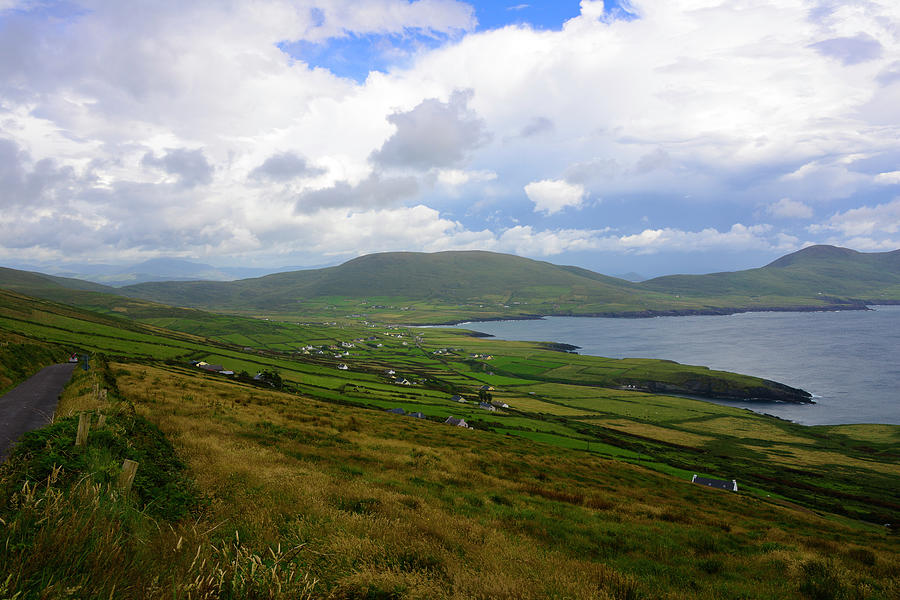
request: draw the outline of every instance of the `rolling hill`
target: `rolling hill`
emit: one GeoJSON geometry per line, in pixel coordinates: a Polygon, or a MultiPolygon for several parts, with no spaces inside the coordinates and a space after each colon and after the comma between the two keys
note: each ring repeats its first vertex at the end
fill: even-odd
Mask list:
{"type": "Polygon", "coordinates": [[[825,296],[839,301],[860,300],[869,303],[900,298],[900,250],[880,253],[864,253],[832,246],[819,245],[809,247],[783,257],[761,268],[735,272],[716,273],[703,275],[675,275],[656,278],[640,284],[641,288],[658,292],[709,298],[728,296],[772,296],[814,298],[825,296]]]}
{"type": "Polygon", "coordinates": [[[336,267],[283,273],[232,282],[182,282],[146,283],[120,288],[121,294],[171,304],[229,310],[297,311],[298,302],[326,298],[386,298],[401,301],[423,301],[435,304],[488,303],[549,305],[570,302],[585,304],[648,308],[665,305],[667,301],[658,294],[642,292],[632,283],[573,267],[564,267],[511,255],[480,251],[432,253],[381,253],[356,258],[336,267]]]}
{"type": "MultiPolygon", "coordinates": [[[[786,256],[758,269],[702,275],[673,275],[636,283],[603,275],[585,269],[490,252],[388,253],[363,256],[331,268],[277,274],[232,282],[182,282],[148,283],[121,288],[121,294],[164,303],[221,310],[295,314],[323,309],[322,302],[330,303],[335,311],[342,300],[347,312],[372,311],[382,298],[395,303],[420,303],[430,308],[441,307],[447,318],[502,318],[554,314],[637,316],[754,310],[801,310],[833,308],[860,308],[866,303],[900,301],[900,251],[868,254],[830,246],[813,246],[786,256]],[[367,304],[348,300],[374,299],[367,304]]],[[[417,315],[402,315],[406,322],[425,322],[417,315]]]]}
{"type": "MultiPolygon", "coordinates": [[[[897,427],[880,425],[806,427],[731,407],[596,384],[625,371],[630,376],[704,371],[663,361],[615,360],[561,353],[532,342],[504,342],[449,329],[303,325],[219,316],[220,336],[244,332],[227,344],[0,290],[0,372],[20,377],[68,352],[91,353],[91,369],[75,371],[51,426],[28,434],[0,470],[0,513],[5,539],[0,545],[0,570],[8,597],[239,598],[897,598],[897,536],[885,523],[896,523],[897,427]],[[694,474],[740,480],[739,492],[716,490],[691,483],[694,474]],[[351,356],[296,352],[298,347],[330,348],[353,338],[351,356]],[[123,494],[119,480],[125,458],[140,465],[132,489],[123,494]],[[487,412],[474,397],[486,385],[501,408],[487,412]],[[86,447],[73,445],[81,416],[92,423],[86,447]],[[240,375],[260,370],[280,372],[279,386],[240,375]],[[192,359],[227,365],[237,377],[192,366],[192,359]],[[417,384],[399,385],[384,373],[388,365],[417,384]],[[464,417],[472,429],[445,425],[447,415],[464,417]]],[[[705,371],[727,383],[741,376],[705,371]]],[[[183,309],[185,321],[200,316],[183,309]]]]}
{"type": "Polygon", "coordinates": [[[182,281],[150,282],[115,288],[78,280],[0,268],[0,287],[53,300],[104,310],[128,299],[222,312],[299,319],[337,319],[355,316],[387,322],[416,323],[440,323],[503,318],[531,318],[541,315],[623,316],[628,317],[688,314],[718,314],[757,310],[805,310],[860,309],[869,304],[900,302],[900,252],[866,253],[830,246],[813,246],[785,256],[759,269],[701,275],[670,275],[636,283],[579,268],[484,251],[424,253],[398,252],[366,255],[334,267],[286,272],[235,281],[182,281]]]}

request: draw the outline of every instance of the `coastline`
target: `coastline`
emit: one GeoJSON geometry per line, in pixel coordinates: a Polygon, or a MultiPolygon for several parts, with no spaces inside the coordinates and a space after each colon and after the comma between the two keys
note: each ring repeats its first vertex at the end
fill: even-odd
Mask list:
{"type": "Polygon", "coordinates": [[[866,302],[828,305],[804,305],[792,307],[771,306],[767,307],[747,307],[695,309],[648,310],[638,311],[610,311],[587,313],[573,313],[569,312],[516,315],[486,318],[474,318],[424,324],[405,324],[406,327],[427,327],[458,326],[473,323],[482,323],[508,321],[542,320],[548,317],[639,319],[662,317],[697,316],[726,316],[734,314],[776,312],[796,312],[800,313],[850,311],[869,311],[871,306],[884,305],[900,305],[900,301],[879,301],[870,303],[866,302]]]}
{"type": "MultiPolygon", "coordinates": [[[[725,403],[809,426],[876,424],[900,425],[900,409],[891,383],[900,375],[896,361],[890,358],[900,335],[900,302],[872,302],[865,311],[806,311],[793,315],[784,312],[744,311],[747,315],[721,319],[663,319],[640,321],[597,319],[595,324],[569,319],[551,319],[530,323],[487,324],[480,328],[475,323],[456,326],[462,330],[480,330],[501,339],[526,340],[559,340],[580,345],[579,354],[617,358],[639,357],[671,359],[687,365],[705,365],[717,370],[754,375],[813,393],[812,401],[801,404],[752,402],[720,399],[725,403]]],[[[716,402],[715,398],[700,393],[709,401],[716,402]]]]}

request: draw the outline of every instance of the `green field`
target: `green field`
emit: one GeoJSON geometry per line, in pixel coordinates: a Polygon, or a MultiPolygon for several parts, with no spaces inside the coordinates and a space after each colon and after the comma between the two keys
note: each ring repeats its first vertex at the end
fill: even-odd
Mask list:
{"type": "Polygon", "coordinates": [[[59,428],[0,472],[7,491],[33,485],[26,497],[15,491],[0,511],[8,532],[0,563],[10,578],[2,589],[39,598],[38,590],[79,589],[88,595],[248,597],[280,588],[281,597],[386,598],[445,597],[675,598],[894,597],[898,589],[897,536],[882,524],[899,522],[900,426],[807,427],[712,403],[620,388],[630,382],[681,382],[705,377],[717,389],[754,389],[757,379],[662,361],[605,359],[560,352],[540,343],[496,341],[455,329],[411,328],[353,320],[333,324],[265,321],[136,303],[103,306],[100,313],[0,291],[0,343],[30,352],[0,352],[9,385],[68,352],[91,353],[93,370],[78,371],[59,408],[59,428]],[[151,496],[105,496],[124,455],[163,456],[116,440],[133,425],[129,415],[143,416],[166,436],[185,468],[159,475],[192,482],[189,489],[156,483],[160,499],[189,513],[153,513],[151,496]],[[124,419],[86,455],[52,449],[75,430],[67,417],[86,410],[124,419]],[[688,483],[692,474],[739,481],[739,494],[706,490],[688,483]],[[72,548],[72,562],[44,560],[30,551],[53,554],[55,548],[72,548]],[[93,551],[104,536],[116,540],[124,555],[93,551]],[[221,364],[236,376],[204,372],[190,361],[221,364]],[[51,485],[51,457],[73,473],[51,485]],[[282,382],[276,387],[251,379],[258,372],[276,372],[282,382]],[[426,420],[388,414],[389,408],[423,412],[426,420]],[[474,429],[444,426],[447,416],[463,417],[474,429]],[[477,406],[486,393],[500,408],[492,412],[477,406]],[[88,514],[94,515],[89,529],[70,529],[88,514]]]}

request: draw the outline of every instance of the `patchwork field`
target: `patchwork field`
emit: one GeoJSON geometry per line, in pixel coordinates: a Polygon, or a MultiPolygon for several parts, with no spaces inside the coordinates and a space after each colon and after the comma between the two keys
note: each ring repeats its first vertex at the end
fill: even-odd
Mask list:
{"type": "Polygon", "coordinates": [[[806,427],[708,402],[621,389],[614,378],[627,374],[666,380],[700,373],[736,387],[750,379],[660,361],[614,360],[570,354],[539,343],[499,342],[439,328],[413,329],[352,321],[330,324],[279,323],[202,314],[172,318],[139,306],[110,316],[0,292],[0,343],[30,345],[31,364],[13,372],[16,355],[0,352],[10,383],[59,355],[87,352],[93,356],[91,371],[78,371],[60,403],[58,423],[37,437],[0,472],[7,499],[0,509],[7,535],[0,565],[10,577],[2,589],[38,598],[40,588],[59,598],[70,588],[86,596],[416,598],[720,598],[894,598],[898,592],[898,537],[883,524],[900,522],[898,426],[806,427]],[[139,479],[131,496],[114,491],[121,459],[137,452],[144,464],[172,457],[157,483],[139,479]],[[70,448],[78,413],[108,418],[85,452],[70,448]],[[689,483],[693,474],[739,481],[739,494],[710,490],[689,483]],[[129,441],[128,432],[153,426],[164,436],[129,441]],[[219,364],[235,375],[205,372],[195,362],[219,364]],[[443,425],[447,416],[463,417],[472,430],[443,425]],[[425,419],[386,413],[390,408],[424,412],[425,419]],[[60,561],[58,548],[71,548],[60,561]]]}

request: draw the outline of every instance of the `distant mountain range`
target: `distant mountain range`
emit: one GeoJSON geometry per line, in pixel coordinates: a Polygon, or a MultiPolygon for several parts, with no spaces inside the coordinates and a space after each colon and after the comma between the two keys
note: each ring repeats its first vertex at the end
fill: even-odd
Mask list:
{"type": "MultiPolygon", "coordinates": [[[[660,277],[638,283],[571,266],[561,266],[511,255],[479,251],[427,253],[385,253],[363,256],[334,267],[285,272],[235,281],[181,281],[147,282],[115,288],[69,278],[0,268],[0,286],[65,302],[66,295],[102,292],[170,305],[226,312],[277,315],[331,314],[337,316],[353,313],[377,314],[388,320],[399,320],[398,307],[408,311],[401,319],[406,322],[443,322],[487,318],[516,318],[551,315],[649,316],[671,314],[712,314],[756,310],[860,309],[869,304],[900,302],[900,252],[866,253],[830,246],[812,246],[788,255],[758,269],[701,275],[677,275],[660,277]]],[[[161,265],[181,274],[202,265],[177,261],[161,265]]]]}
{"type": "MultiPolygon", "coordinates": [[[[173,258],[158,258],[127,266],[103,264],[69,264],[59,268],[48,269],[49,274],[61,277],[74,278],[115,287],[148,282],[175,281],[230,281],[247,278],[264,276],[269,274],[299,269],[299,267],[265,268],[239,267],[215,267],[211,265],[173,258]]],[[[27,269],[40,271],[41,267],[27,269]]]]}

